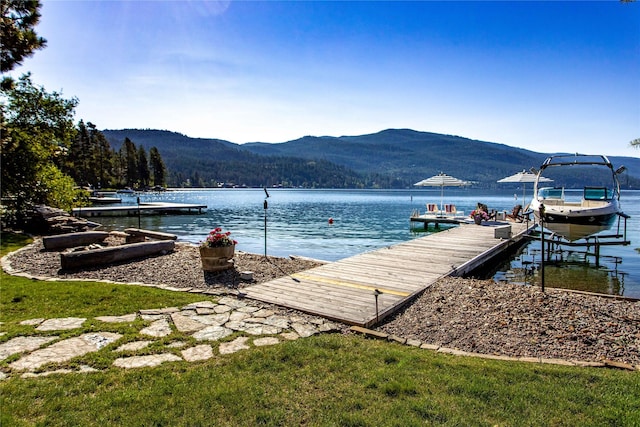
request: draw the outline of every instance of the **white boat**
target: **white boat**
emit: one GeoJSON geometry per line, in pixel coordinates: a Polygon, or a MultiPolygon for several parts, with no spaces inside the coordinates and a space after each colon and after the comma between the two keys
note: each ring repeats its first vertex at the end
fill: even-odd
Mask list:
{"type": "Polygon", "coordinates": [[[134,193],[136,192],[129,187],[125,187],[127,188],[117,190],[116,193],[120,194],[124,194],[131,195],[136,194],[134,193]]]}
{"type": "MultiPolygon", "coordinates": [[[[618,175],[626,169],[622,166],[616,170],[606,156],[574,154],[575,155],[557,155],[548,157],[537,172],[537,178],[541,177],[543,172],[547,175],[552,173],[551,169],[561,168],[565,171],[580,173],[579,177],[603,177],[599,174],[604,170],[612,181],[607,187],[601,184],[586,185],[581,189],[566,189],[562,187],[539,187],[540,180],[536,180],[534,187],[534,197],[531,203],[530,207],[538,221],[543,220],[545,227],[557,232],[570,240],[576,240],[606,229],[610,228],[621,212],[620,205],[620,192],[618,175]],[[569,230],[580,230],[580,233],[573,233],[569,230]]],[[[568,176],[560,174],[560,180],[568,176]]]]}
{"type": "Polygon", "coordinates": [[[121,203],[122,201],[123,200],[117,197],[101,196],[91,196],[93,197],[89,197],[89,201],[93,203],[94,204],[106,204],[121,203]]]}

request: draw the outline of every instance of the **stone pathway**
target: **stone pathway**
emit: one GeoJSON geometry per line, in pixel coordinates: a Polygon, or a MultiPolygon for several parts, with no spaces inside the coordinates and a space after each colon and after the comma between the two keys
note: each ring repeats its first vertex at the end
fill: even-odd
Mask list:
{"type": "Polygon", "coordinates": [[[28,377],[75,372],[91,372],[97,370],[89,366],[81,366],[74,370],[62,368],[56,365],[65,364],[74,358],[98,351],[109,351],[124,355],[114,360],[113,366],[126,369],[157,366],[163,363],[180,361],[195,362],[260,346],[275,345],[284,341],[307,337],[318,333],[339,331],[339,326],[325,319],[308,316],[278,314],[274,311],[258,307],[232,297],[220,297],[219,302],[205,301],[190,304],[181,308],[171,308],[143,310],[128,315],[95,317],[100,321],[106,323],[132,322],[139,318],[150,323],[139,331],[139,339],[129,342],[119,342],[123,335],[111,332],[100,332],[84,333],[74,337],[62,339],[54,332],[80,330],[87,318],[29,319],[22,321],[21,325],[32,326],[39,335],[14,337],[0,345],[0,361],[19,354],[17,359],[7,364],[7,368],[0,372],[0,380],[13,375],[28,377]],[[142,352],[159,338],[165,340],[176,332],[189,335],[197,341],[195,345],[175,339],[152,354],[136,355],[135,352],[142,352]],[[217,342],[235,333],[241,334],[232,341],[217,342]],[[42,335],[43,331],[53,333],[50,335],[42,335]]]}

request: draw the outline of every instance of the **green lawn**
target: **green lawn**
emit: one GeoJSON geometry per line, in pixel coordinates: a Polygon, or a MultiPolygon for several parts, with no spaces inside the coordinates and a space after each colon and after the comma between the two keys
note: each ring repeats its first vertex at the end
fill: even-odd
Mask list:
{"type": "MultiPolygon", "coordinates": [[[[500,426],[540,425],[575,426],[640,426],[640,376],[637,372],[515,363],[453,356],[354,335],[327,334],[272,346],[256,348],[196,363],[174,362],[155,368],[125,370],[103,363],[109,356],[93,355],[82,363],[93,363],[103,371],[87,374],[70,374],[28,379],[13,376],[0,382],[0,425],[130,426],[293,425],[365,426],[459,425],[500,426]]],[[[86,317],[110,314],[125,314],[137,309],[179,305],[203,299],[201,295],[177,293],[141,287],[77,282],[40,282],[3,275],[0,284],[0,328],[10,333],[0,338],[1,343],[20,332],[19,320],[37,317],[79,316],[86,317]]],[[[16,247],[3,235],[2,252],[16,247]]],[[[0,362],[0,369],[7,370],[6,362],[0,362]]]]}

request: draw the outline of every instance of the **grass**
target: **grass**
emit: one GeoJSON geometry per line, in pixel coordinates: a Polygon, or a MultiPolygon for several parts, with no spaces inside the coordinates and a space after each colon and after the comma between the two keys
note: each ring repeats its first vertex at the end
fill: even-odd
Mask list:
{"type": "MultiPolygon", "coordinates": [[[[196,363],[176,362],[153,368],[127,370],[110,367],[111,353],[108,347],[81,361],[104,370],[88,374],[70,374],[28,379],[13,376],[0,382],[0,424],[22,426],[40,425],[207,426],[267,425],[271,426],[310,425],[349,426],[476,425],[640,426],[640,376],[637,372],[514,363],[452,356],[353,335],[330,334],[257,348],[196,363]]],[[[97,315],[124,314],[138,309],[180,305],[203,297],[140,287],[84,282],[40,282],[3,275],[0,290],[2,330],[10,332],[0,342],[19,332],[17,322],[28,318],[66,316],[93,317],[97,315]]],[[[140,325],[117,326],[123,334],[134,334],[140,325]]]]}

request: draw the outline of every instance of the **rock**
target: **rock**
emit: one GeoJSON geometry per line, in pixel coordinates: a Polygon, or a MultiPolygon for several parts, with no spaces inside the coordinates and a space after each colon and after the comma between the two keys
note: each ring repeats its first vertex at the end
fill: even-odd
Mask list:
{"type": "Polygon", "coordinates": [[[18,370],[35,370],[48,363],[62,363],[87,353],[96,351],[120,338],[121,334],[106,332],[86,334],[77,337],[71,338],[55,343],[48,347],[37,350],[29,354],[10,364],[11,369],[18,370]]]}
{"type": "Polygon", "coordinates": [[[191,317],[186,316],[180,313],[172,313],[171,317],[175,326],[178,331],[188,333],[195,332],[205,328],[208,325],[206,325],[191,317]]]}
{"type": "Polygon", "coordinates": [[[245,337],[238,337],[233,341],[226,343],[220,343],[219,350],[220,354],[230,354],[242,350],[251,348],[246,344],[249,338],[245,337]]]}
{"type": "Polygon", "coordinates": [[[234,332],[230,329],[222,326],[209,326],[191,335],[197,340],[200,341],[216,341],[226,337],[232,334],[234,332]]]}
{"type": "Polygon", "coordinates": [[[81,318],[69,317],[67,318],[55,318],[46,320],[41,323],[35,330],[42,331],[46,331],[67,330],[80,328],[87,318],[81,318]]]}
{"type": "Polygon", "coordinates": [[[55,336],[44,337],[36,336],[26,337],[18,336],[20,337],[15,337],[4,343],[0,344],[0,360],[5,359],[14,354],[30,352],[37,349],[46,344],[58,338],[55,336]]]}
{"type": "Polygon", "coordinates": [[[181,361],[181,358],[171,353],[164,353],[164,354],[141,356],[136,356],[116,359],[113,363],[113,366],[129,369],[133,368],[154,367],[166,362],[177,361],[181,361]]]}
{"type": "Polygon", "coordinates": [[[156,337],[163,337],[171,334],[171,328],[168,321],[165,319],[161,319],[153,322],[149,327],[143,328],[140,332],[141,334],[156,337]]]}
{"type": "Polygon", "coordinates": [[[186,349],[181,352],[182,356],[186,361],[191,362],[205,360],[209,359],[213,357],[213,353],[212,349],[210,345],[202,344],[197,346],[186,349]]]}
{"type": "Polygon", "coordinates": [[[137,351],[142,349],[146,347],[153,342],[151,341],[145,340],[143,341],[137,341],[126,343],[122,345],[115,349],[116,352],[131,351],[137,351]]]}

